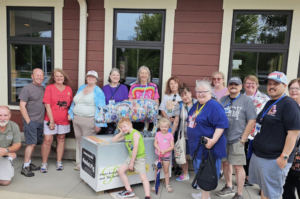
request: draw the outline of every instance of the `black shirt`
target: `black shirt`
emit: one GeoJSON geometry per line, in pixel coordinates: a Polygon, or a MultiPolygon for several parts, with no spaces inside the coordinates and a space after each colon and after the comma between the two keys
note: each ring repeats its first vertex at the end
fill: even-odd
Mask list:
{"type": "MultiPolygon", "coordinates": [[[[300,110],[299,106],[296,101],[287,96],[283,98],[272,107],[264,117],[263,120],[260,132],[255,137],[253,143],[253,151],[255,155],[262,158],[273,159],[277,159],[282,153],[285,143],[288,130],[300,130],[300,110]]],[[[277,100],[270,100],[265,106],[263,110],[258,114],[256,122],[259,123],[264,111],[265,111],[277,100]]],[[[288,163],[292,163],[294,158],[295,152],[295,148],[292,153],[286,155],[289,155],[288,163]]]]}

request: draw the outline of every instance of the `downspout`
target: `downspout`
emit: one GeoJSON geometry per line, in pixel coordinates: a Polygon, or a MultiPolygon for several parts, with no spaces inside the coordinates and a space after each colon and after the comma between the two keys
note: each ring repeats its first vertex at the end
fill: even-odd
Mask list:
{"type": "MultiPolygon", "coordinates": [[[[87,5],[86,0],[78,0],[80,7],[79,36],[79,49],[78,68],[78,89],[81,85],[85,84],[86,58],[86,49],[87,29],[87,19],[88,15],[87,10],[87,5]]],[[[79,154],[80,152],[78,148],[78,144],[76,141],[76,163],[80,163],[80,161],[79,154]]]]}
{"type": "Polygon", "coordinates": [[[87,5],[86,0],[78,0],[80,7],[80,14],[79,33],[79,49],[78,68],[78,89],[81,85],[85,84],[86,63],[86,48],[87,28],[87,19],[88,15],[87,10],[87,5]]]}

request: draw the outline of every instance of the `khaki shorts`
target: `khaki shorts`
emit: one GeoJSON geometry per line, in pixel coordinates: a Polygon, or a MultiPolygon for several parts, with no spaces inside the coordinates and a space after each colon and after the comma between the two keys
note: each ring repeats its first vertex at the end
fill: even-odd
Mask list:
{"type": "Polygon", "coordinates": [[[226,148],[227,157],[222,159],[222,162],[227,161],[228,161],[229,164],[234,165],[246,165],[246,156],[244,150],[244,145],[239,141],[237,142],[232,144],[228,144],[226,148]]]}
{"type": "MultiPolygon", "coordinates": [[[[141,157],[143,158],[137,158],[135,159],[133,167],[134,167],[134,171],[137,173],[143,174],[146,173],[146,157],[141,157]]],[[[129,166],[131,159],[132,158],[128,157],[123,164],[124,165],[129,166]]]]}
{"type": "Polygon", "coordinates": [[[12,162],[5,157],[0,157],[0,180],[8,181],[12,181],[11,180],[14,175],[14,167],[12,166],[12,162]]]}

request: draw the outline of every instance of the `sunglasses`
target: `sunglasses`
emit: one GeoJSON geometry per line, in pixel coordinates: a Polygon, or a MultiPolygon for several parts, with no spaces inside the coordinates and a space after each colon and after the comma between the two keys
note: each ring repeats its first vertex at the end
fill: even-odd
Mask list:
{"type": "Polygon", "coordinates": [[[176,100],[177,94],[174,94],[173,98],[173,102],[176,100]]]}
{"type": "Polygon", "coordinates": [[[219,81],[223,78],[213,78],[213,81],[215,81],[215,80],[219,81]]]}

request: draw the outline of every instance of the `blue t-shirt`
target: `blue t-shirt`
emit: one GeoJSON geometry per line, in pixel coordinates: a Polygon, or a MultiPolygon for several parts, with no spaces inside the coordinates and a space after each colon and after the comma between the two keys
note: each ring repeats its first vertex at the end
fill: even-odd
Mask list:
{"type": "MultiPolygon", "coordinates": [[[[197,117],[192,117],[196,114],[197,104],[198,106],[198,110],[200,109],[201,105],[199,102],[195,103],[189,112],[189,115],[187,119],[187,126],[188,124],[187,133],[188,139],[191,157],[193,156],[197,148],[199,142],[202,136],[206,136],[207,137],[212,138],[216,128],[224,129],[229,128],[229,123],[223,107],[216,100],[210,99],[205,105],[197,117]]],[[[212,151],[216,159],[218,159],[226,157],[226,146],[227,144],[224,132],[219,139],[212,148],[211,152],[212,151]]],[[[203,152],[203,147],[204,147],[201,143],[199,149],[197,153],[196,159],[201,159],[203,152]]],[[[204,151],[206,156],[206,149],[205,151],[204,151]]]]}
{"type": "Polygon", "coordinates": [[[120,84],[120,86],[116,92],[115,91],[117,87],[112,88],[109,84],[106,84],[102,89],[105,95],[105,99],[106,105],[109,104],[109,100],[110,100],[114,92],[113,100],[115,100],[115,102],[120,102],[125,100],[128,99],[128,89],[124,84],[120,84]]]}

